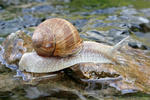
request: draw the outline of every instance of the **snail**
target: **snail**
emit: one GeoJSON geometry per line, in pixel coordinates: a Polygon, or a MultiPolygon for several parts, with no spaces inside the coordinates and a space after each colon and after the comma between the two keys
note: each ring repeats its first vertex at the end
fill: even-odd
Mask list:
{"type": "Polygon", "coordinates": [[[22,71],[30,72],[35,73],[43,73],[54,72],[67,68],[76,64],[82,63],[86,63],[90,62],[95,63],[111,63],[115,62],[113,60],[112,53],[118,49],[121,45],[128,37],[124,39],[114,46],[112,46],[101,44],[96,42],[88,41],[83,41],[80,37],[77,30],[71,23],[64,19],[58,18],[51,18],[53,19],[48,19],[37,26],[32,37],[32,42],[35,52],[33,52],[25,53],[22,57],[19,63],[19,69],[22,71]]]}

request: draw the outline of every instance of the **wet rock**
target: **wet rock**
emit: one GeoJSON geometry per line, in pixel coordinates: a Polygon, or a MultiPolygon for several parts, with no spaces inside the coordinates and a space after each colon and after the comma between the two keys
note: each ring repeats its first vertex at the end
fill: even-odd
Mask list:
{"type": "Polygon", "coordinates": [[[13,32],[17,32],[15,31],[22,29],[29,27],[36,26],[42,21],[42,19],[33,17],[32,15],[24,15],[23,17],[19,17],[12,20],[6,21],[0,21],[0,30],[1,36],[7,36],[5,35],[9,34],[13,32]]]}
{"type": "Polygon", "coordinates": [[[12,73],[9,73],[5,74],[1,74],[0,77],[0,81],[1,79],[0,84],[1,84],[0,87],[0,92],[12,91],[12,90],[18,86],[19,86],[19,81],[18,81],[13,78],[13,74],[12,73]]]}
{"type": "Polygon", "coordinates": [[[36,26],[42,21],[42,19],[36,18],[31,15],[24,15],[23,18],[20,18],[21,22],[20,23],[22,22],[22,25],[24,28],[36,26]]]}
{"type": "Polygon", "coordinates": [[[134,8],[128,8],[124,7],[126,8],[120,9],[122,10],[119,17],[117,17],[121,20],[119,21],[124,21],[122,22],[133,24],[133,23],[138,25],[144,23],[149,23],[149,21],[147,17],[139,16],[137,16],[137,14],[141,14],[134,8]]]}
{"type": "MultiPolygon", "coordinates": [[[[115,29],[121,29],[122,28],[127,29],[129,27],[127,26],[128,24],[120,22],[116,22],[118,23],[114,22],[107,23],[105,22],[95,22],[92,26],[92,28],[100,28],[104,27],[106,30],[115,29]]],[[[107,19],[106,19],[106,21],[111,21],[107,19]]]]}
{"type": "Polygon", "coordinates": [[[88,12],[81,12],[81,15],[86,16],[88,16],[92,13],[88,12]]]}
{"type": "MultiPolygon", "coordinates": [[[[81,80],[88,83],[88,86],[85,88],[89,90],[88,91],[92,90],[96,87],[100,85],[101,85],[101,89],[106,89],[107,87],[107,90],[109,86],[112,87],[116,88],[116,89],[122,93],[125,93],[126,90],[126,93],[133,93],[139,91],[140,89],[131,84],[127,83],[124,78],[125,77],[120,76],[120,73],[111,66],[113,65],[105,64],[97,64],[90,63],[86,64],[81,64],[77,67],[71,67],[71,69],[77,74],[74,74],[75,77],[79,77],[76,75],[79,75],[81,80]]],[[[77,78],[78,80],[80,79],[78,78],[77,78]]]]}
{"type": "Polygon", "coordinates": [[[2,45],[3,45],[5,52],[3,55],[3,56],[7,63],[12,64],[10,63],[15,63],[17,64],[21,57],[22,57],[23,53],[28,52],[33,50],[31,43],[31,37],[29,36],[25,33],[21,31],[17,31],[16,33],[11,33],[6,39],[3,43],[2,45]]]}
{"type": "Polygon", "coordinates": [[[137,10],[134,8],[130,8],[124,7],[121,13],[119,13],[126,16],[129,15],[129,16],[132,15],[138,14],[137,10]]]}
{"type": "Polygon", "coordinates": [[[138,17],[138,20],[142,22],[140,23],[149,23],[150,21],[146,18],[142,17],[138,17]]]}
{"type": "Polygon", "coordinates": [[[113,78],[114,76],[114,78],[120,76],[119,73],[112,68],[109,68],[105,67],[105,64],[97,64],[91,63],[87,63],[85,64],[81,64],[71,67],[71,68],[76,74],[80,76],[81,79],[98,79],[102,78],[111,77],[113,78]]]}
{"type": "Polygon", "coordinates": [[[48,94],[46,93],[44,93],[40,91],[35,87],[29,87],[31,88],[27,88],[25,91],[27,92],[26,97],[31,98],[29,99],[34,99],[39,97],[42,96],[48,96],[48,94]]]}
{"type": "Polygon", "coordinates": [[[6,38],[0,37],[0,43],[2,43],[5,39],[6,38]]]}
{"type": "Polygon", "coordinates": [[[93,26],[94,28],[99,27],[105,27],[109,25],[106,23],[100,22],[102,23],[95,23],[93,26]]]}
{"type": "Polygon", "coordinates": [[[34,86],[29,86],[25,87],[25,91],[27,92],[25,96],[28,98],[32,98],[34,99],[38,97],[43,98],[41,99],[45,98],[43,97],[44,95],[48,96],[49,100],[50,99],[56,98],[56,100],[61,98],[62,99],[68,100],[69,99],[74,99],[85,100],[89,98],[92,98],[94,99],[102,97],[107,95],[108,96],[118,93],[118,92],[113,89],[115,88],[103,89],[99,89],[102,87],[97,87],[96,91],[94,93],[94,90],[90,89],[92,90],[86,90],[85,87],[86,86],[88,85],[80,84],[75,82],[73,78],[72,80],[67,76],[65,74],[65,76],[58,80],[52,81],[54,80],[44,81],[46,82],[42,81],[41,82],[41,83],[36,85],[36,87],[34,86]],[[32,93],[29,92],[33,91],[32,92],[32,93]],[[89,96],[90,93],[90,97],[89,96]],[[29,91],[30,90],[32,91],[29,91]]]}
{"type": "Polygon", "coordinates": [[[0,92],[0,97],[1,99],[5,99],[10,97],[13,96],[13,93],[12,93],[8,91],[4,92],[0,92]]]}
{"type": "Polygon", "coordinates": [[[129,35],[129,32],[128,31],[123,29],[123,30],[116,29],[112,29],[110,30],[109,31],[109,36],[113,37],[122,36],[122,37],[125,36],[129,35]]]}
{"type": "Polygon", "coordinates": [[[91,12],[91,14],[110,14],[114,13],[117,9],[118,8],[108,8],[104,9],[101,9],[91,12]]]}
{"type": "Polygon", "coordinates": [[[1,2],[1,5],[5,6],[12,5],[17,5],[21,3],[19,0],[13,0],[15,1],[9,0],[1,0],[0,4],[1,2]]]}
{"type": "Polygon", "coordinates": [[[129,28],[133,31],[136,32],[140,32],[138,31],[142,29],[141,28],[139,25],[135,24],[130,24],[129,28]]]}
{"type": "MultiPolygon", "coordinates": [[[[134,16],[130,15],[132,16],[128,15],[130,16],[125,16],[129,19],[128,20],[124,20],[126,19],[123,20],[129,23],[133,23],[139,25],[137,24],[145,23],[149,23],[149,20],[147,18],[139,16],[134,16]]],[[[121,17],[121,19],[122,19],[122,18],[121,17]]]]}
{"type": "Polygon", "coordinates": [[[148,19],[144,17],[134,16],[130,16],[130,19],[129,19],[132,23],[135,22],[137,24],[145,23],[149,23],[149,20],[148,19]]]}
{"type": "Polygon", "coordinates": [[[130,18],[127,16],[122,15],[118,17],[122,20],[128,20],[130,18]]]}
{"type": "Polygon", "coordinates": [[[18,5],[30,3],[35,2],[45,2],[47,0],[13,0],[15,1],[9,0],[2,0],[0,1],[0,5],[1,5],[5,7],[7,7],[13,5],[18,5]]]}
{"type": "Polygon", "coordinates": [[[73,24],[74,25],[77,27],[81,28],[86,24],[88,20],[86,19],[77,19],[79,20],[71,21],[73,24]]]}
{"type": "Polygon", "coordinates": [[[31,8],[25,8],[21,11],[24,13],[51,13],[57,10],[52,6],[50,5],[42,5],[40,6],[35,6],[31,8]]]}
{"type": "Polygon", "coordinates": [[[12,32],[13,32],[17,31],[20,27],[21,29],[20,25],[17,24],[19,23],[18,20],[15,19],[10,21],[4,22],[6,21],[1,21],[0,31],[1,35],[1,36],[5,36],[12,32]]]}
{"type": "Polygon", "coordinates": [[[7,67],[1,64],[0,65],[0,72],[1,74],[5,73],[9,73],[13,71],[12,70],[7,68],[5,68],[7,67]]]}
{"type": "Polygon", "coordinates": [[[83,27],[85,26],[83,25],[86,25],[88,20],[86,19],[79,19],[75,20],[71,20],[70,22],[74,25],[75,25],[79,33],[80,32],[81,32],[83,27]]]}
{"type": "Polygon", "coordinates": [[[110,16],[105,20],[117,20],[117,18],[118,20],[117,15],[113,15],[115,16],[110,16]]]}
{"type": "Polygon", "coordinates": [[[81,97],[85,98],[82,93],[78,92],[81,90],[82,91],[78,86],[75,86],[74,82],[70,81],[67,78],[64,82],[63,80],[64,80],[63,78],[57,81],[51,81],[44,83],[36,85],[36,87],[28,87],[25,89],[26,93],[25,97],[29,98],[30,99],[35,99],[41,97],[39,98],[44,98],[44,96],[48,96],[50,98],[54,98],[54,97],[58,99],[62,98],[65,99],[71,99],[75,98],[76,99],[81,97]],[[69,87],[67,86],[67,82],[71,83],[70,84],[69,87]]]}
{"type": "Polygon", "coordinates": [[[89,35],[98,35],[96,36],[94,37],[100,36],[105,37],[105,35],[99,31],[95,30],[93,30],[85,32],[89,35]]]}
{"type": "Polygon", "coordinates": [[[141,50],[136,50],[131,48],[127,46],[126,46],[122,48],[119,54],[115,54],[117,62],[121,63],[118,65],[119,64],[112,65],[114,64],[92,64],[94,63],[80,64],[77,69],[77,67],[71,67],[76,73],[76,75],[80,74],[81,80],[85,82],[88,82],[93,83],[96,85],[95,83],[103,84],[107,84],[107,85],[115,88],[123,94],[126,93],[133,93],[139,91],[148,92],[150,89],[147,87],[149,87],[149,83],[150,81],[148,77],[149,77],[149,63],[148,63],[150,59],[149,60],[150,55],[148,55],[141,50]],[[86,77],[84,80],[83,76],[86,77]],[[132,58],[135,57],[134,59],[132,58]],[[76,71],[77,70],[79,71],[76,71]]]}
{"type": "Polygon", "coordinates": [[[34,2],[46,2],[48,0],[29,0],[27,1],[34,2]]]}
{"type": "Polygon", "coordinates": [[[146,35],[142,32],[134,32],[134,33],[136,36],[141,38],[145,36],[146,35]]]}
{"type": "Polygon", "coordinates": [[[137,50],[126,47],[124,47],[123,49],[122,47],[121,53],[123,54],[124,60],[123,59],[118,57],[123,65],[121,68],[121,66],[119,67],[120,66],[117,67],[122,76],[127,75],[126,78],[125,76],[127,82],[132,83],[134,83],[134,87],[140,88],[138,89],[144,91],[145,91],[145,92],[150,90],[148,89],[150,88],[146,88],[142,86],[146,86],[148,87],[148,85],[150,81],[147,77],[149,76],[148,71],[150,70],[148,66],[149,66],[149,63],[148,63],[150,59],[149,58],[150,55],[147,55],[146,52],[145,52],[141,50],[137,50]],[[133,58],[134,56],[134,60],[133,58]]]}
{"type": "Polygon", "coordinates": [[[147,33],[145,32],[150,32],[150,23],[143,23],[139,25],[140,27],[139,31],[140,30],[142,32],[147,33]]]}
{"type": "Polygon", "coordinates": [[[101,32],[96,30],[90,30],[86,32],[86,34],[87,36],[83,38],[86,38],[97,42],[104,43],[108,43],[107,37],[101,32]]]}
{"type": "Polygon", "coordinates": [[[150,12],[150,8],[146,8],[144,9],[139,10],[143,13],[144,13],[144,16],[149,17],[150,17],[150,13],[147,12],[150,12]]]}
{"type": "Polygon", "coordinates": [[[129,42],[128,45],[133,48],[138,49],[140,49],[144,50],[148,49],[147,46],[143,45],[142,43],[134,42],[129,42]]]}
{"type": "Polygon", "coordinates": [[[2,13],[4,11],[0,5],[0,13],[2,13]]]}

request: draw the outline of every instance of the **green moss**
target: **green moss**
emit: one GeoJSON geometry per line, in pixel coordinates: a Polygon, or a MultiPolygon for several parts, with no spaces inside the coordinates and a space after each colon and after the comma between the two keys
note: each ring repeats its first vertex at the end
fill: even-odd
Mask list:
{"type": "Polygon", "coordinates": [[[4,21],[9,20],[10,20],[16,17],[16,14],[12,13],[8,11],[4,11],[6,12],[2,12],[0,15],[0,19],[2,20],[6,20],[4,21]]]}
{"type": "Polygon", "coordinates": [[[109,26],[105,27],[100,27],[94,28],[97,30],[104,31],[108,31],[112,29],[121,29],[121,28],[113,26],[109,26]]]}
{"type": "Polygon", "coordinates": [[[29,31],[31,32],[34,32],[35,28],[36,27],[29,27],[25,29],[29,31]]]}

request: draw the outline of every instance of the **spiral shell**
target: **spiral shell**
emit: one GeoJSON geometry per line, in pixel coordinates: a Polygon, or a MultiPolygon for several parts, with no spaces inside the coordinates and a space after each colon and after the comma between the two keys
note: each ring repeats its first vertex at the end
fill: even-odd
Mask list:
{"type": "Polygon", "coordinates": [[[81,50],[82,46],[82,40],[79,35],[77,30],[71,23],[64,19],[58,18],[51,18],[53,19],[49,19],[43,22],[39,25],[37,27],[34,32],[33,36],[32,37],[32,43],[34,48],[38,55],[43,56],[56,56],[65,57],[69,55],[72,55],[76,53],[81,50]]]}

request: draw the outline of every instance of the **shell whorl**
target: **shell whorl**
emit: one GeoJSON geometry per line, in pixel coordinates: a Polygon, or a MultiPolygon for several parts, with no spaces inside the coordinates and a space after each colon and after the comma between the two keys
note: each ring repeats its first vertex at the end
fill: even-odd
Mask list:
{"type": "Polygon", "coordinates": [[[51,18],[53,19],[48,19],[40,24],[36,29],[32,37],[32,43],[34,48],[38,55],[43,56],[59,56],[63,57],[74,54],[79,51],[81,50],[82,46],[82,40],[79,35],[77,30],[71,23],[64,19],[58,18],[51,18]]]}
{"type": "Polygon", "coordinates": [[[61,57],[42,57],[38,55],[34,52],[29,53],[25,53],[22,57],[19,63],[19,69],[23,71],[25,70],[27,72],[42,73],[53,72],[61,70],[68,67],[72,66],[76,64],[82,63],[86,63],[90,62],[95,63],[112,63],[111,59],[107,58],[107,51],[108,51],[113,47],[105,45],[94,42],[86,41],[84,42],[83,43],[83,47],[81,51],[77,54],[75,55],[63,58],[61,57]]]}

